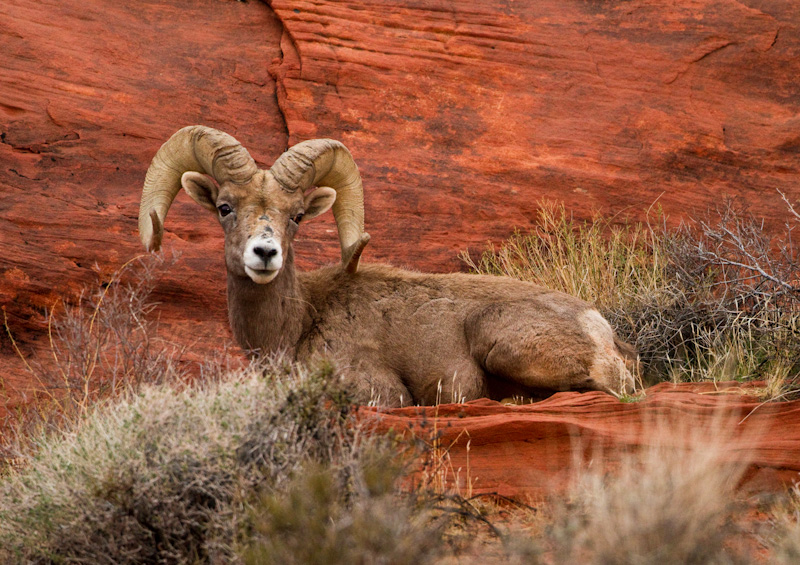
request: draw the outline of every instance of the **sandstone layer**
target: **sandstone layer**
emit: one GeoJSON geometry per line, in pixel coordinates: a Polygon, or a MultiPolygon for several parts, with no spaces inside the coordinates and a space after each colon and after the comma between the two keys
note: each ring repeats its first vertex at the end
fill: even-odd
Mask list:
{"type": "Polygon", "coordinates": [[[510,406],[487,400],[458,404],[385,410],[361,408],[361,416],[382,431],[392,431],[408,439],[413,437],[438,450],[423,455],[425,464],[416,479],[430,486],[435,480],[462,495],[488,494],[534,501],[568,490],[586,472],[602,475],[634,460],[677,449],[690,461],[692,450],[718,452],[719,464],[741,465],[744,469],[739,487],[743,493],[783,492],[800,478],[800,401],[762,404],[737,383],[674,385],[666,382],[648,389],[644,400],[625,404],[603,393],[559,393],[546,400],[523,406],[510,406]]]}

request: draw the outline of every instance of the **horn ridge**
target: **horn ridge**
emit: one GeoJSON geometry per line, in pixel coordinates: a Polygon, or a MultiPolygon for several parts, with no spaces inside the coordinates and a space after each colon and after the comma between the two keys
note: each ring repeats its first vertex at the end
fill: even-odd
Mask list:
{"type": "Polygon", "coordinates": [[[205,126],[196,125],[182,128],[170,137],[161,147],[153,158],[145,178],[140,204],[138,225],[141,240],[147,251],[158,251],[161,245],[164,220],[174,199],[181,188],[181,177],[184,172],[193,171],[212,176],[219,183],[229,180],[238,184],[247,183],[258,170],[254,160],[235,138],[221,131],[205,126]]]}
{"type": "Polygon", "coordinates": [[[348,272],[356,272],[359,257],[369,239],[364,230],[364,212],[363,189],[360,174],[351,153],[341,142],[330,139],[313,139],[296,144],[277,159],[269,171],[283,189],[292,192],[299,190],[304,191],[312,186],[329,186],[337,192],[337,198],[333,205],[333,212],[338,230],[343,265],[348,272]]]}

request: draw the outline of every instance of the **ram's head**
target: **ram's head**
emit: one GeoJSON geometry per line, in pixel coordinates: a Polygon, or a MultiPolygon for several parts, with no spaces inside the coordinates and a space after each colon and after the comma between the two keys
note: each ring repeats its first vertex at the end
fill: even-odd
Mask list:
{"type": "Polygon", "coordinates": [[[360,255],[370,238],[364,229],[363,192],[358,170],[348,150],[340,142],[324,139],[311,140],[294,145],[278,159],[269,170],[259,169],[249,153],[231,136],[217,130],[201,126],[190,126],[180,130],[163,145],[152,160],[143,189],[139,218],[139,229],[142,242],[149,251],[159,250],[162,241],[164,220],[171,204],[181,187],[199,204],[216,214],[225,232],[226,267],[231,274],[249,278],[260,284],[270,283],[281,271],[300,221],[319,215],[332,207],[337,224],[344,267],[351,272],[356,271],[360,255]]]}

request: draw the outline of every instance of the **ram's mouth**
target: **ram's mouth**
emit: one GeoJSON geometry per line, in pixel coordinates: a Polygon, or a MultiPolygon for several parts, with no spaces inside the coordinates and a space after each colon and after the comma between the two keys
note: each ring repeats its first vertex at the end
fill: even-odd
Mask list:
{"type": "Polygon", "coordinates": [[[272,281],[280,271],[280,269],[267,270],[253,269],[248,266],[245,266],[245,272],[252,281],[258,284],[266,284],[272,281]]]}

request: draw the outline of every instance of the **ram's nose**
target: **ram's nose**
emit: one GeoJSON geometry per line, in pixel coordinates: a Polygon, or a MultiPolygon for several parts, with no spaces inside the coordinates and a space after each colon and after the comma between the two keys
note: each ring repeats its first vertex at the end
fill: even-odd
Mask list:
{"type": "Polygon", "coordinates": [[[251,240],[246,247],[244,254],[244,258],[245,272],[254,282],[262,284],[269,282],[275,277],[283,265],[282,252],[281,248],[278,242],[272,238],[266,238],[258,237],[251,240]]]}
{"type": "Polygon", "coordinates": [[[273,257],[277,256],[279,252],[279,249],[275,247],[269,247],[260,245],[253,247],[252,251],[256,255],[261,258],[265,265],[271,261],[273,257]]]}

